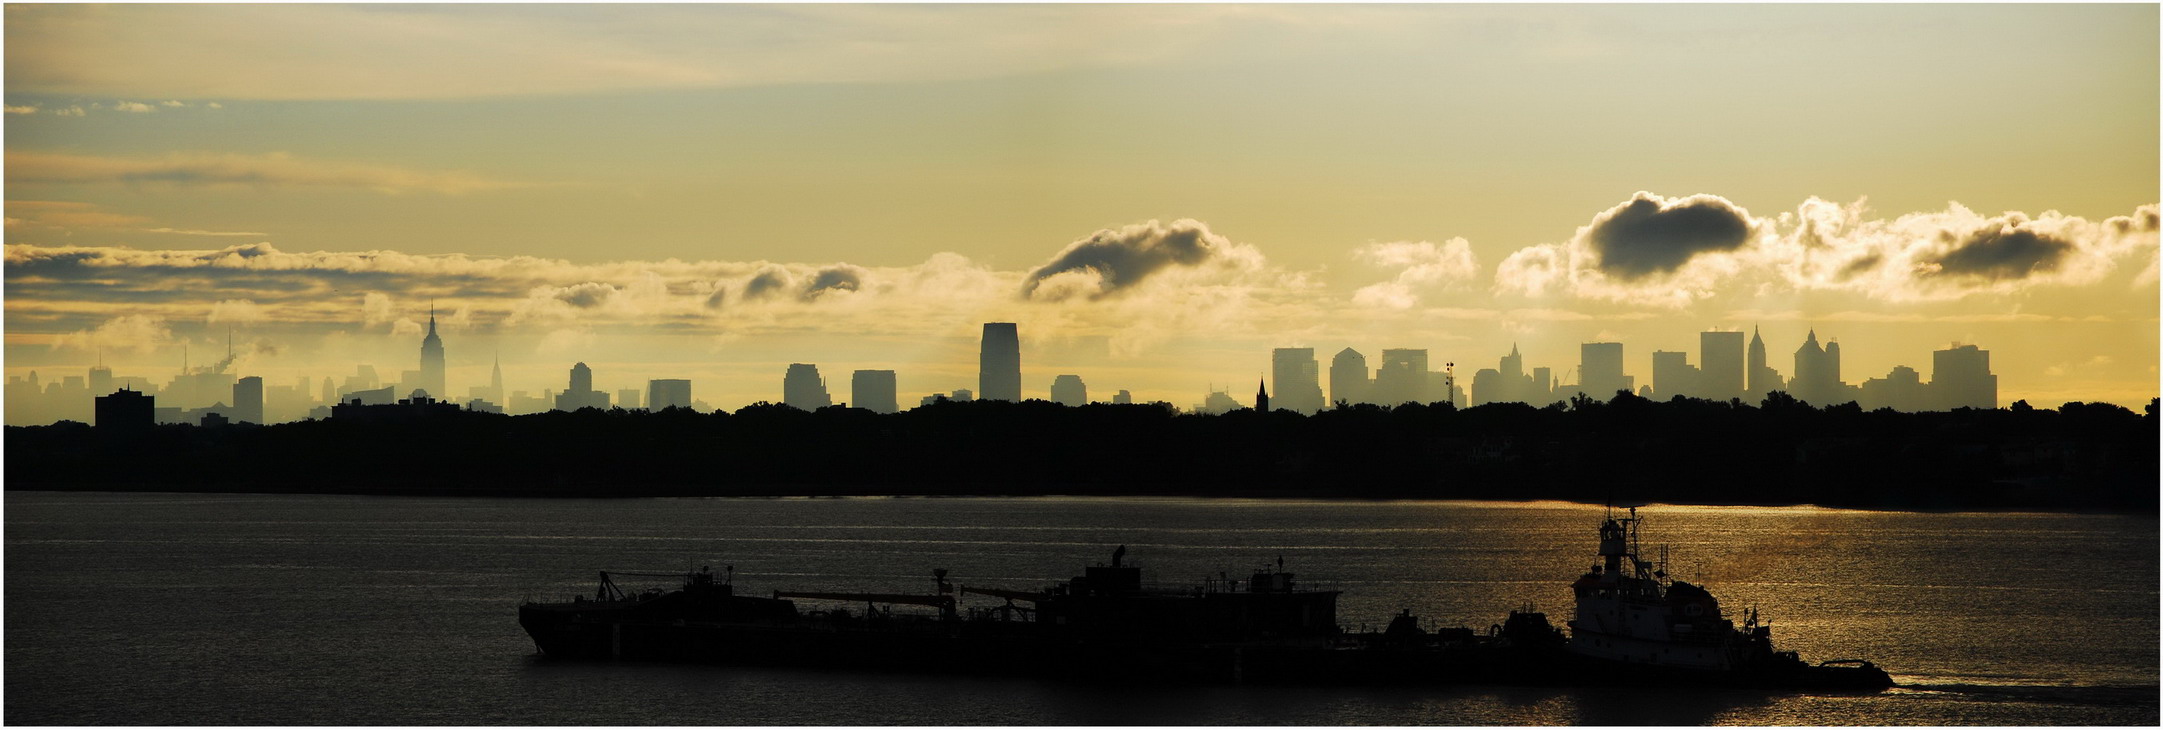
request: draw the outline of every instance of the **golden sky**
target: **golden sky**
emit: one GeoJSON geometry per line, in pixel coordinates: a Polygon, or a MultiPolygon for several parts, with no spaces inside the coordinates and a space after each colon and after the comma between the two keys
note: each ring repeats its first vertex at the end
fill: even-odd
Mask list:
{"type": "Polygon", "coordinates": [[[242,369],[272,381],[413,368],[430,300],[441,311],[454,394],[480,383],[499,354],[513,389],[561,388],[571,362],[588,361],[605,390],[688,376],[698,398],[723,408],[776,399],[787,362],[817,362],[842,401],[851,369],[896,369],[905,405],[927,393],[975,387],[975,338],[981,321],[1021,322],[1025,394],[1042,398],[1054,374],[1079,373],[1098,399],[1120,389],[1189,406],[1215,384],[1246,398],[1275,346],[1339,349],[1425,348],[1469,374],[1519,345],[1529,365],[1571,371],[1581,341],[1624,341],[1629,372],[1647,383],[1653,350],[1695,350],[1699,330],[1760,328],[1782,372],[1807,331],[1842,342],[1850,384],[1907,364],[1929,378],[1930,352],[1957,341],[1990,349],[2003,403],[2105,400],[2138,407],[2157,393],[2158,9],[2153,5],[1463,5],[476,5],[9,5],[6,9],[6,372],[75,373],[101,355],[118,374],[170,378],[186,347],[222,353],[228,328],[243,346],[242,369]]]}

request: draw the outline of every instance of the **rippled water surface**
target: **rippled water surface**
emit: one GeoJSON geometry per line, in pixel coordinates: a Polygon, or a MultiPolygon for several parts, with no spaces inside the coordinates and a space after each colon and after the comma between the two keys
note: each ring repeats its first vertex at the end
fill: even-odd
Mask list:
{"type": "Polygon", "coordinates": [[[1809,659],[1870,658],[1893,673],[1902,688],[1867,696],[1690,690],[1153,688],[1074,686],[1015,679],[930,677],[665,665],[582,665],[541,661],[515,622],[519,601],[590,592],[596,571],[735,566],[740,590],[787,588],[929,592],[932,567],[950,568],[957,583],[1031,588],[1067,578],[1121,545],[1160,582],[1186,583],[1283,559],[1302,581],[1345,590],[1338,617],[1354,630],[1408,607],[1441,623],[1485,628],[1526,603],[1561,620],[1568,612],[1567,583],[1591,563],[1601,508],[1553,504],[1082,499],[497,500],[315,496],[9,493],[6,498],[5,721],[10,724],[1244,724],[2156,724],[2158,720],[2158,532],[2154,516],[1880,513],[1791,508],[1650,507],[1646,545],[1667,544],[1674,574],[1707,585],[1732,615],[1754,605],[1772,622],[1775,641],[1809,659]]]}

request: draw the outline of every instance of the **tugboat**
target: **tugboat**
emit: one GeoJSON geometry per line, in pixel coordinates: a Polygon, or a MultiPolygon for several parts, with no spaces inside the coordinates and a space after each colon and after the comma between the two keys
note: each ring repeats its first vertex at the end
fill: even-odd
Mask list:
{"type": "Polygon", "coordinates": [[[1627,518],[1608,517],[1599,528],[1599,562],[1572,584],[1576,608],[1566,649],[1576,660],[1569,669],[1576,679],[1596,683],[1713,683],[1793,689],[1881,689],[1894,685],[1888,674],[1868,661],[1848,659],[1808,664],[1791,651],[1776,651],[1772,644],[1769,623],[1761,623],[1756,610],[1746,610],[1741,628],[1725,617],[1717,600],[1701,586],[1671,579],[1663,566],[1641,558],[1639,532],[1642,521],[1631,507],[1627,518]]]}

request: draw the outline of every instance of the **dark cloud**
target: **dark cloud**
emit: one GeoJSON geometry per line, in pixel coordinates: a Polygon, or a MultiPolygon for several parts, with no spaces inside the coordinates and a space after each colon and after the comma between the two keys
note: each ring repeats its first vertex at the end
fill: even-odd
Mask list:
{"type": "Polygon", "coordinates": [[[1173,265],[1193,267],[1224,254],[1230,242],[1210,232],[1206,225],[1194,220],[1179,220],[1167,227],[1153,221],[1116,230],[1106,229],[1070,244],[1050,262],[1030,273],[1023,287],[1023,297],[1033,297],[1042,281],[1055,275],[1072,272],[1092,272],[1100,278],[1101,286],[1090,298],[1111,296],[1138,284],[1151,275],[1173,265]]]}
{"type": "Polygon", "coordinates": [[[1941,240],[1953,243],[1950,249],[1926,262],[1938,265],[1932,275],[1949,276],[1965,276],[1993,280],[2022,279],[2032,275],[2056,270],[2076,248],[2072,242],[2022,226],[2025,221],[2013,220],[2010,225],[1988,227],[1961,235],[1950,232],[1941,234],[1941,240]]]}
{"type": "Polygon", "coordinates": [[[785,269],[770,266],[763,269],[745,284],[742,296],[746,300],[764,299],[784,289],[789,285],[790,277],[785,269]]]}
{"type": "Polygon", "coordinates": [[[1641,191],[1630,201],[1597,215],[1584,234],[1584,241],[1598,254],[1602,271],[1627,281],[1675,271],[1699,254],[1738,249],[1748,242],[1755,223],[1747,212],[1724,199],[1713,195],[1698,195],[1672,200],[1641,191]]]}
{"type": "Polygon", "coordinates": [[[2138,208],[2133,216],[2118,216],[2110,218],[2106,222],[2114,232],[2120,235],[2129,235],[2139,233],[2151,233],[2159,231],[2159,208],[2154,205],[2145,205],[2138,208]]]}
{"type": "Polygon", "coordinates": [[[825,292],[838,290],[855,291],[859,290],[862,284],[862,271],[853,266],[837,266],[821,270],[803,290],[799,298],[805,301],[813,301],[825,292]]]}
{"type": "Polygon", "coordinates": [[[1841,280],[1846,280],[1874,269],[1885,259],[1882,254],[1872,253],[1853,260],[1841,267],[1836,277],[1841,280]]]}
{"type": "Polygon", "coordinates": [[[704,306],[710,310],[719,310],[723,308],[726,300],[726,290],[717,286],[712,292],[704,301],[704,306]]]}

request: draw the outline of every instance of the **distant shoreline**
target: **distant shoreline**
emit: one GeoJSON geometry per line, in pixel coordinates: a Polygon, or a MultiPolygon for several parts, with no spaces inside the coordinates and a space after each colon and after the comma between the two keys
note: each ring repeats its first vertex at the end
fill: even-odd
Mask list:
{"type": "MultiPolygon", "coordinates": [[[[700,491],[692,484],[679,489],[634,493],[599,486],[561,491],[531,490],[452,491],[433,489],[383,487],[333,490],[200,488],[174,485],[82,485],[67,487],[9,484],[6,492],[53,494],[88,493],[129,494],[187,494],[253,496],[337,496],[528,500],[736,499],[747,500],[816,499],[1144,499],[1215,501],[1444,502],[1507,504],[1555,503],[1596,508],[1606,503],[1555,498],[1513,499],[1402,495],[1353,496],[1291,490],[1245,494],[1209,494],[1156,491],[1108,492],[1057,490],[1042,492],[887,492],[860,490],[816,492],[777,489],[721,494],[700,491]]],[[[1829,509],[1846,511],[1927,514],[2048,514],[2149,516],[2163,518],[2163,514],[2153,510],[2058,507],[1898,506],[1842,504],[1753,502],[1681,502],[1653,500],[1629,502],[1618,506],[1654,506],[1829,509]]]]}

